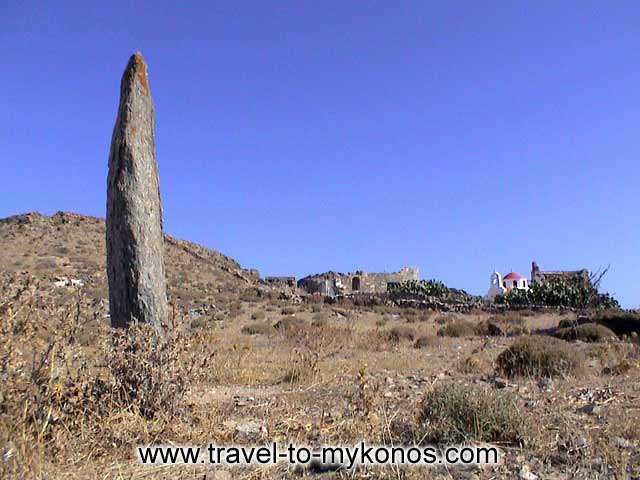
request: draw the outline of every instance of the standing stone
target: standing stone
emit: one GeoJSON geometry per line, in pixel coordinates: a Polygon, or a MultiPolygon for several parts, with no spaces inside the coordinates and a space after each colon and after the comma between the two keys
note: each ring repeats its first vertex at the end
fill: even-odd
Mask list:
{"type": "Polygon", "coordinates": [[[142,55],[138,52],[130,58],[121,81],[119,110],[113,133],[109,159],[107,194],[106,234],[107,266],[111,323],[113,327],[125,327],[132,321],[152,323],[158,331],[167,320],[167,305],[165,271],[163,253],[162,208],[159,189],[159,181],[155,141],[155,112],[149,85],[147,66],[142,55]]]}

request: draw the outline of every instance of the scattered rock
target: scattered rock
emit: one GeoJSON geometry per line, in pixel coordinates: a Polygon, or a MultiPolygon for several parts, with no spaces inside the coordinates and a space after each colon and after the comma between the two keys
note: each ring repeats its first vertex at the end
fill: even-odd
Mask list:
{"type": "Polygon", "coordinates": [[[213,474],[212,480],[231,480],[232,476],[230,472],[225,470],[216,470],[213,474]]]}
{"type": "Polygon", "coordinates": [[[539,477],[530,471],[530,467],[527,465],[523,465],[519,473],[519,478],[522,480],[537,480],[539,477]]]}
{"type": "Polygon", "coordinates": [[[82,281],[83,280],[64,277],[56,277],[55,282],[54,280],[54,285],[58,287],[80,287],[84,286],[84,282],[82,281]]]}
{"type": "Polygon", "coordinates": [[[267,428],[262,424],[254,421],[242,424],[236,426],[235,431],[238,436],[247,440],[254,440],[262,434],[267,434],[267,428]]]}
{"type": "Polygon", "coordinates": [[[538,386],[541,390],[545,390],[548,391],[553,389],[553,381],[551,378],[547,377],[542,377],[538,382],[538,386]]]}
{"type": "Polygon", "coordinates": [[[579,408],[578,408],[577,412],[579,413],[590,414],[596,415],[600,413],[602,409],[600,406],[594,403],[591,403],[579,408]]]}
{"type": "Polygon", "coordinates": [[[494,385],[498,388],[505,388],[510,385],[508,381],[505,379],[500,377],[496,377],[493,381],[494,385]]]}
{"type": "Polygon", "coordinates": [[[629,448],[633,448],[634,444],[628,440],[624,438],[620,437],[614,437],[613,442],[620,448],[626,449],[629,448]]]}

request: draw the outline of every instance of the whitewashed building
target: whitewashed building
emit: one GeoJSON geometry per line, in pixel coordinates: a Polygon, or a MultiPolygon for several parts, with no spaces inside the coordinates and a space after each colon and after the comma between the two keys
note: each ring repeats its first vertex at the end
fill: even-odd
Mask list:
{"type": "Polygon", "coordinates": [[[521,290],[529,290],[529,281],[524,276],[517,272],[511,272],[504,277],[498,272],[494,271],[491,275],[490,280],[490,285],[489,290],[485,296],[486,299],[493,300],[496,295],[502,295],[509,292],[514,289],[521,290]]]}

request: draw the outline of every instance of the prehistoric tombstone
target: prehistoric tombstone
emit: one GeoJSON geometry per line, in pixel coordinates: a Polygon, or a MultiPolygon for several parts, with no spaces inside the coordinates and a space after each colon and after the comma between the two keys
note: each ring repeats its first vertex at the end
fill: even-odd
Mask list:
{"type": "Polygon", "coordinates": [[[163,249],[162,212],[155,141],[155,111],[150,92],[147,66],[141,53],[136,53],[129,60],[121,81],[119,108],[111,143],[107,189],[106,240],[107,268],[111,325],[115,327],[125,327],[133,320],[152,324],[159,331],[166,322],[168,313],[163,249]]]}

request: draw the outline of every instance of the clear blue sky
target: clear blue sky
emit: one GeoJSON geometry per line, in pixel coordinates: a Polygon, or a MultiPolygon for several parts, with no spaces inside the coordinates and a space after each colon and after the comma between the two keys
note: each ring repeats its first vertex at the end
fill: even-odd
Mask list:
{"type": "Polygon", "coordinates": [[[383,271],[410,265],[420,267],[423,276],[483,295],[493,269],[529,274],[532,259],[544,269],[611,268],[604,285],[628,307],[640,307],[638,202],[640,173],[640,5],[637,1],[435,2],[350,1],[210,2],[36,2],[0,1],[0,179],[0,216],[35,210],[48,214],[62,209],[98,216],[105,215],[107,158],[118,101],[120,77],[130,54],[139,49],[147,59],[157,114],[157,144],[167,232],[218,249],[262,273],[304,275],[329,269],[383,271]]]}

